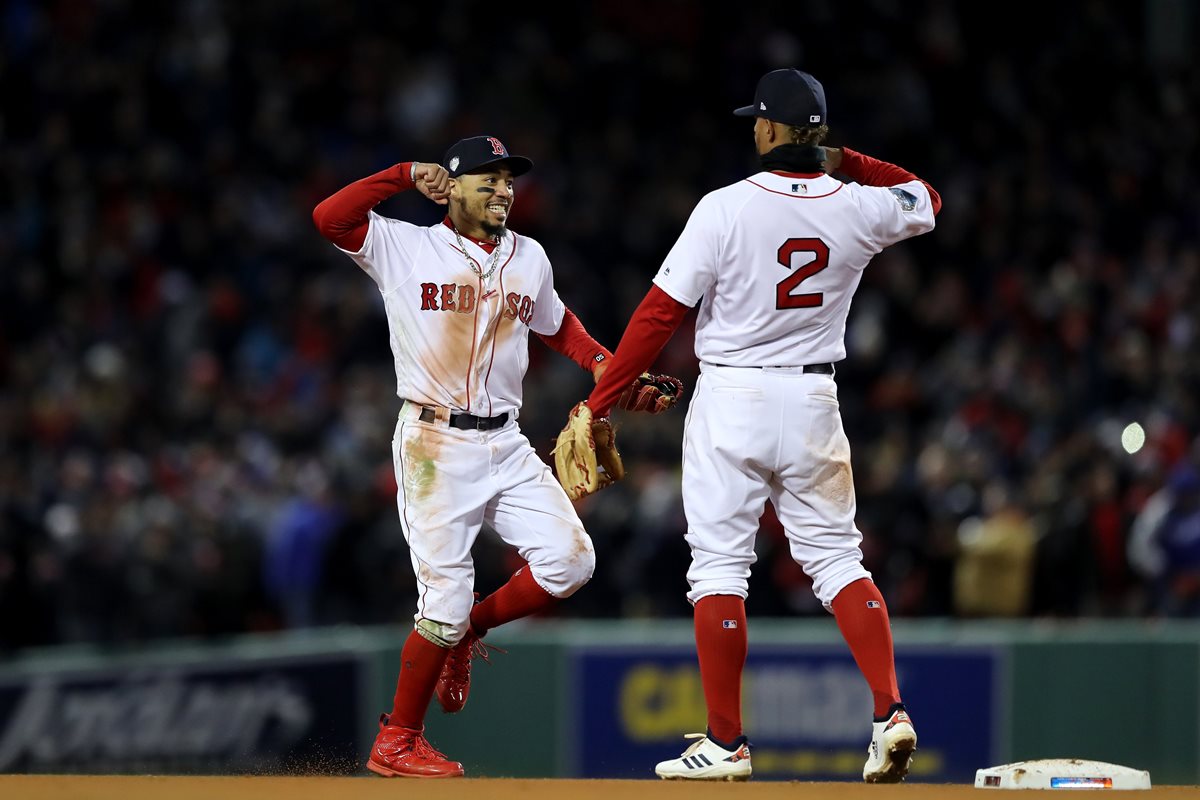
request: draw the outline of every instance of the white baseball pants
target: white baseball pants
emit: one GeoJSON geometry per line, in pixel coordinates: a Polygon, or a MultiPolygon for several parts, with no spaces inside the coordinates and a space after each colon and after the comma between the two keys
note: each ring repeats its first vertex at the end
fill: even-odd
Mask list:
{"type": "Polygon", "coordinates": [[[799,367],[759,368],[719,367],[703,363],[685,425],[683,464],[683,496],[692,560],[688,575],[691,603],[711,594],[728,594],[746,598],[751,565],[755,562],[754,544],[765,502],[769,497],[787,534],[791,555],[812,580],[814,593],[828,610],[837,594],[851,582],[871,575],[862,567],[861,534],[854,524],[856,507],[849,444],[842,425],[835,381],[828,375],[802,372],[799,367]]]}
{"type": "Polygon", "coordinates": [[[512,419],[503,427],[489,431],[461,430],[442,423],[420,421],[421,406],[406,402],[401,410],[392,445],[398,488],[398,508],[403,531],[409,546],[419,591],[416,621],[435,622],[444,640],[454,644],[466,634],[473,602],[474,570],[471,549],[484,522],[527,561],[538,585],[555,597],[567,598],[591,578],[596,562],[592,543],[566,494],[512,419]]]}

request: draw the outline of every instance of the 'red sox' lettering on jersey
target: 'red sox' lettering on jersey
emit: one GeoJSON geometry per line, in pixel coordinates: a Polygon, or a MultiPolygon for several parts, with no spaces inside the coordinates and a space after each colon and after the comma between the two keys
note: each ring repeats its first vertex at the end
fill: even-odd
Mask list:
{"type": "MultiPolygon", "coordinates": [[[[420,311],[453,311],[465,314],[473,313],[476,303],[476,286],[469,284],[463,284],[423,282],[420,285],[420,311]]],[[[532,297],[516,292],[508,292],[505,298],[505,304],[502,316],[510,321],[516,319],[528,326],[533,318],[536,302],[532,297]]],[[[496,294],[493,290],[482,295],[485,301],[496,294]]]]}
{"type": "Polygon", "coordinates": [[[523,377],[528,365],[528,332],[552,334],[558,330],[566,310],[554,288],[551,264],[538,242],[510,231],[496,247],[500,254],[464,238],[465,251],[459,248],[453,229],[444,224],[421,226],[371,213],[369,232],[360,251],[349,254],[379,285],[389,323],[399,395],[410,400],[491,416],[520,409],[523,377]],[[468,268],[468,257],[485,275],[494,257],[498,268],[486,281],[468,268]]]}

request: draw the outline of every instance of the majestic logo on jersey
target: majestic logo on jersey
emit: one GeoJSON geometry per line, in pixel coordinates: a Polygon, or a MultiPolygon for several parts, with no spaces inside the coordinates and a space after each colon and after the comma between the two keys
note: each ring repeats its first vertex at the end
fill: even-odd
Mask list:
{"type": "Polygon", "coordinates": [[[896,188],[890,188],[889,191],[893,194],[903,211],[910,212],[915,209],[917,202],[916,196],[902,189],[896,188]]]}
{"type": "Polygon", "coordinates": [[[460,162],[460,158],[456,156],[450,160],[448,165],[451,172],[456,171],[458,166],[460,162]]]}
{"type": "Polygon", "coordinates": [[[493,150],[493,154],[503,156],[507,155],[506,149],[500,140],[494,137],[487,137],[487,140],[491,143],[493,150]]]}
{"type": "MultiPolygon", "coordinates": [[[[464,314],[474,313],[476,306],[476,287],[470,284],[436,283],[426,282],[421,284],[421,311],[451,311],[464,314]]],[[[526,325],[530,324],[536,303],[531,297],[514,292],[508,292],[504,299],[503,316],[508,319],[518,319],[526,325]]],[[[493,295],[495,291],[489,291],[483,295],[482,300],[486,300],[493,295]]]]}

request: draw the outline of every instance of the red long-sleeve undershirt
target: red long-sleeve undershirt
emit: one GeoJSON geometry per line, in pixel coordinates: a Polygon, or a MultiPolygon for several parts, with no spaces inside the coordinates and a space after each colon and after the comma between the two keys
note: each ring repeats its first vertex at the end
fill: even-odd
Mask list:
{"type": "Polygon", "coordinates": [[[313,220],[320,233],[328,240],[344,250],[356,252],[362,248],[369,227],[368,214],[380,202],[398,193],[414,188],[411,176],[412,162],[404,162],[393,166],[348,185],[317,205],[313,212],[313,220]]]}
{"type": "Polygon", "coordinates": [[[940,196],[929,183],[901,167],[863,154],[843,146],[841,164],[837,171],[841,172],[860,184],[868,186],[891,186],[912,181],[919,181],[926,187],[929,193],[934,214],[939,213],[942,203],[940,196]]]}
{"type": "Polygon", "coordinates": [[[567,307],[559,331],[552,335],[536,334],[547,346],[572,360],[585,370],[591,372],[600,364],[613,359],[613,353],[602,346],[589,334],[575,314],[567,307]]]}
{"type": "MultiPolygon", "coordinates": [[[[382,201],[398,193],[415,188],[411,176],[412,162],[403,162],[348,185],[317,205],[313,212],[313,220],[320,233],[328,240],[344,250],[356,252],[363,247],[369,227],[369,212],[382,201]]],[[[566,309],[563,321],[558,331],[552,335],[537,334],[546,345],[574,361],[590,373],[597,364],[613,357],[612,353],[595,341],[570,309],[566,309]]],[[[485,250],[490,251],[495,245],[490,242],[478,242],[485,250]]]]}
{"type": "Polygon", "coordinates": [[[646,371],[664,347],[691,308],[678,302],[656,285],[652,286],[630,320],[609,366],[586,402],[596,418],[608,416],[613,405],[625,389],[633,383],[637,376],[646,371]]]}

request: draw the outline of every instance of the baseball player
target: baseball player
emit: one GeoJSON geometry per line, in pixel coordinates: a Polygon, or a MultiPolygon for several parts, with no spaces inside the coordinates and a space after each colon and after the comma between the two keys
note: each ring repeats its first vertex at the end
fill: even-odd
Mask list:
{"type": "Polygon", "coordinates": [[[679,757],[656,765],[661,778],[743,781],[751,776],[750,747],[741,725],[740,694],[747,639],[744,604],[760,516],[769,498],[786,530],[792,556],[812,579],[815,595],[834,616],[874,696],[873,732],[862,777],[869,782],[899,782],[907,773],[917,737],[897,689],[887,605],[862,564],[848,442],[840,418],[834,363],[845,357],[844,333],[851,299],[871,258],[888,245],[932,230],[941,200],[929,185],[902,168],[849,150],[820,147],[827,133],[825,90],[811,74],[782,68],[760,78],[753,103],[733,113],[754,118],[754,137],[762,171],[707,195],[698,204],[630,322],[612,361],[587,401],[594,418],[605,418],[623,385],[653,361],[691,307],[700,302],[694,343],[702,372],[685,423],[682,490],[692,557],[688,575],[699,663],[708,712],[708,729],[679,757]],[[855,182],[843,183],[826,174],[836,168],[855,182]]]}
{"type": "Polygon", "coordinates": [[[353,259],[377,284],[384,301],[402,406],[392,444],[399,513],[420,590],[414,628],[403,648],[393,707],[383,716],[367,767],[382,776],[447,777],[463,775],[463,766],[434,749],[423,735],[424,714],[434,693],[447,711],[458,711],[467,700],[470,657],[486,652],[480,638],[492,627],[544,610],[573,593],[593,575],[594,547],[565,493],[517,426],[530,332],[598,377],[612,354],[594,340],[556,294],[547,254],[537,242],[505,228],[514,199],[514,178],[532,169],[531,160],[511,154],[498,138],[480,135],[457,142],[447,151],[443,164],[403,162],[344,188],[315,207],[314,222],[324,236],[353,259]],[[527,562],[501,589],[474,605],[471,547],[485,522],[527,562]],[[371,209],[384,199],[412,188],[449,209],[444,221],[426,228],[381,216],[371,209]]]}

